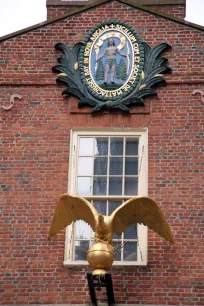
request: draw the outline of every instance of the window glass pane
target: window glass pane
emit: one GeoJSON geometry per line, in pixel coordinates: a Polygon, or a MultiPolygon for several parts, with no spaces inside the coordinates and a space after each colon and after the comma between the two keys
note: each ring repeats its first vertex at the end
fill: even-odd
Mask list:
{"type": "Polygon", "coordinates": [[[88,239],[90,238],[91,228],[87,223],[81,220],[75,222],[76,230],[76,239],[88,239]]]}
{"type": "Polygon", "coordinates": [[[119,207],[122,203],[122,201],[109,201],[109,210],[108,214],[111,215],[114,210],[119,207]]]}
{"type": "Polygon", "coordinates": [[[78,177],[78,183],[77,190],[77,194],[81,196],[87,196],[92,195],[92,178],[90,177],[78,177]]]}
{"type": "Polygon", "coordinates": [[[87,260],[87,254],[89,247],[89,241],[75,241],[75,260],[87,260]]]}
{"type": "Polygon", "coordinates": [[[112,238],[118,240],[118,239],[122,239],[122,234],[119,235],[115,233],[114,232],[112,238]]]}
{"type": "Polygon", "coordinates": [[[106,195],[106,188],[107,184],[106,177],[94,177],[93,192],[94,195],[106,195]]]}
{"type": "Polygon", "coordinates": [[[90,241],[89,247],[91,247],[95,242],[92,238],[90,241]]]}
{"type": "Polygon", "coordinates": [[[110,154],[113,155],[123,155],[123,138],[111,138],[110,149],[110,154]]]}
{"type": "Polygon", "coordinates": [[[91,176],[93,173],[93,158],[91,157],[79,157],[78,168],[78,176],[91,176]]]}
{"type": "Polygon", "coordinates": [[[106,215],[106,204],[107,202],[103,200],[96,200],[98,201],[93,201],[93,204],[96,209],[98,212],[99,213],[103,215],[106,215]]]}
{"type": "Polygon", "coordinates": [[[110,170],[109,174],[112,175],[122,175],[123,167],[123,158],[121,157],[122,158],[118,157],[120,158],[114,157],[116,158],[110,158],[110,170]]]}
{"type": "Polygon", "coordinates": [[[107,157],[97,157],[95,158],[94,159],[94,175],[107,175],[107,157]]]}
{"type": "Polygon", "coordinates": [[[127,158],[126,156],[125,161],[125,175],[138,175],[138,158],[133,158],[129,157],[127,158]]]}
{"type": "Polygon", "coordinates": [[[108,139],[107,137],[105,138],[96,138],[95,141],[95,155],[108,155],[108,139]]]}
{"type": "Polygon", "coordinates": [[[124,233],[124,239],[137,239],[137,224],[133,224],[135,225],[132,225],[126,229],[126,231],[124,233]]]}
{"type": "Polygon", "coordinates": [[[126,261],[136,261],[137,259],[137,243],[129,242],[124,242],[124,251],[123,260],[126,261]]]}
{"type": "Polygon", "coordinates": [[[109,180],[109,195],[122,195],[122,176],[121,178],[119,177],[110,177],[109,180]]]}
{"type": "Polygon", "coordinates": [[[113,241],[113,246],[115,249],[114,248],[115,254],[115,261],[121,261],[121,241],[117,242],[118,241],[113,241]]]}
{"type": "Polygon", "coordinates": [[[127,138],[126,141],[126,155],[138,155],[138,139],[132,138],[127,138]]]}
{"type": "Polygon", "coordinates": [[[94,138],[80,138],[79,155],[80,156],[92,156],[93,154],[93,148],[94,142],[94,138]]]}
{"type": "MultiPolygon", "coordinates": [[[[108,210],[108,213],[110,216],[114,210],[119,207],[122,203],[122,201],[109,201],[108,208],[109,212],[108,210]]],[[[113,233],[113,239],[121,239],[122,235],[118,235],[115,233],[113,233]]]]}
{"type": "Polygon", "coordinates": [[[126,177],[125,180],[125,195],[131,195],[133,196],[138,194],[138,178],[134,178],[126,177]]]}

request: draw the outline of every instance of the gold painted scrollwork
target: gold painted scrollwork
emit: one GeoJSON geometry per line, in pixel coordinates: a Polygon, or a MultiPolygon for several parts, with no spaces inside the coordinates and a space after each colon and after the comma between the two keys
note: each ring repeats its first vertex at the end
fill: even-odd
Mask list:
{"type": "Polygon", "coordinates": [[[108,38],[116,37],[120,39],[120,43],[118,47],[116,48],[119,50],[123,49],[126,43],[126,39],[125,36],[118,32],[113,31],[115,32],[110,32],[106,33],[102,36],[99,38],[98,42],[94,45],[94,49],[96,53],[96,56],[98,56],[99,50],[100,48],[103,44],[104,40],[106,40],[108,38]]]}

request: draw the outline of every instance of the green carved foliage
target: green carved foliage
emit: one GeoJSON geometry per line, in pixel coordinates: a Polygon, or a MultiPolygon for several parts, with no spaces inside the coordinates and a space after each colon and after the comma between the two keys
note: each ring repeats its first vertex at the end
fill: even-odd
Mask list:
{"type": "MultiPolygon", "coordinates": [[[[157,94],[154,88],[157,84],[161,83],[165,83],[165,81],[163,73],[171,72],[171,68],[167,65],[168,59],[164,58],[165,57],[160,57],[161,53],[170,48],[172,48],[167,43],[163,43],[153,48],[152,48],[145,42],[143,42],[144,50],[144,68],[139,81],[135,90],[131,93],[127,99],[138,98],[144,103],[144,102],[143,98],[152,96],[157,95],[157,94]]],[[[122,100],[121,102],[126,104],[126,100],[122,100]]]]}
{"type": "MultiPolygon", "coordinates": [[[[56,44],[55,48],[63,53],[62,57],[58,58],[58,64],[52,68],[53,72],[58,72],[57,82],[61,82],[67,85],[66,89],[61,93],[64,95],[73,95],[79,99],[78,107],[88,106],[86,105],[93,106],[92,113],[98,112],[104,110],[120,110],[125,113],[129,113],[130,109],[129,107],[136,105],[144,105],[144,97],[157,95],[154,86],[160,83],[165,82],[163,74],[168,72],[172,69],[167,64],[168,60],[164,57],[160,57],[161,53],[170,48],[170,45],[163,43],[152,48],[145,42],[143,42],[144,54],[144,62],[143,71],[137,84],[132,90],[129,95],[124,98],[119,98],[115,101],[102,101],[91,95],[82,81],[82,77],[78,66],[80,51],[81,47],[85,44],[82,42],[76,43],[72,49],[61,43],[56,44]]],[[[125,62],[121,59],[116,70],[116,77],[124,81],[127,76],[126,70],[127,68],[125,62]]],[[[104,69],[102,61],[99,61],[96,73],[96,78],[99,82],[104,80],[104,69]]]]}
{"type": "Polygon", "coordinates": [[[64,56],[57,59],[59,64],[54,66],[52,69],[54,73],[55,72],[59,73],[59,74],[56,80],[58,82],[64,83],[70,87],[66,88],[63,92],[63,96],[65,94],[69,95],[73,95],[79,98],[84,97],[84,94],[85,90],[83,84],[81,80],[79,68],[77,70],[75,65],[78,61],[78,58],[80,47],[84,44],[80,42],[76,44],[75,44],[73,48],[71,49],[64,44],[63,43],[59,43],[55,45],[56,49],[61,51],[64,55],[64,56]]]}

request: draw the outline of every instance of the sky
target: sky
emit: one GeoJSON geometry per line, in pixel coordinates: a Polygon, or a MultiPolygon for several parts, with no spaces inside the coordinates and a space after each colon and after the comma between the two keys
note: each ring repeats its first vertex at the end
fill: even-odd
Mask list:
{"type": "Polygon", "coordinates": [[[204,26],[204,0],[186,0],[186,15],[185,20],[190,22],[198,24],[202,26],[204,26]]]}
{"type": "Polygon", "coordinates": [[[20,30],[29,27],[33,25],[47,20],[46,4],[46,0],[0,0],[0,37],[20,30]]]}
{"type": "MultiPolygon", "coordinates": [[[[46,0],[0,0],[0,37],[20,30],[39,23],[44,21],[47,19],[46,6],[46,0]]],[[[186,15],[185,20],[191,22],[204,26],[204,0],[186,0],[187,5],[186,8],[186,15]]]]}

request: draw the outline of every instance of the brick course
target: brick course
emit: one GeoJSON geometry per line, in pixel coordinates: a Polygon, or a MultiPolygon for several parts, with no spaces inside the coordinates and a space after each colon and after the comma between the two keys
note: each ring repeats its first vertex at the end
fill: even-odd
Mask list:
{"type": "MultiPolygon", "coordinates": [[[[164,5],[160,5],[149,5],[145,7],[160,11],[165,13],[179,18],[184,19],[185,15],[185,5],[180,4],[164,5]]],[[[63,5],[48,5],[47,8],[47,18],[53,18],[59,16],[64,13],[64,14],[73,10],[74,9],[81,8],[84,6],[80,5],[65,5],[61,4],[63,5]]]]}
{"type": "Polygon", "coordinates": [[[48,6],[47,7],[47,19],[54,18],[61,15],[66,13],[69,12],[70,12],[75,9],[81,8],[84,6],[80,5],[82,6],[77,5],[79,6],[74,5],[66,6],[60,5],[54,6],[50,5],[48,6]]]}
{"type": "Polygon", "coordinates": [[[163,12],[172,16],[180,18],[180,19],[184,19],[185,15],[185,5],[180,4],[176,5],[175,4],[173,5],[160,5],[148,6],[148,8],[153,8],[151,9],[157,10],[161,12],[163,12]]]}
{"type": "Polygon", "coordinates": [[[67,191],[70,131],[71,127],[111,127],[126,128],[149,127],[149,195],[159,203],[165,214],[174,234],[176,245],[172,246],[149,230],[149,267],[114,267],[112,271],[116,303],[136,304],[191,305],[204,305],[204,278],[203,193],[203,103],[198,95],[192,96],[193,89],[203,89],[203,43],[204,37],[201,31],[169,21],[116,2],[111,2],[64,20],[1,43],[0,52],[0,89],[1,103],[6,104],[13,93],[22,95],[22,100],[16,101],[14,107],[8,112],[0,109],[2,131],[0,152],[1,164],[1,214],[0,239],[2,250],[0,257],[0,304],[86,304],[90,300],[85,275],[87,267],[63,267],[64,243],[64,232],[60,233],[49,242],[47,238],[49,226],[57,200],[61,194],[67,191]],[[85,33],[99,22],[111,19],[120,19],[127,22],[136,29],[142,38],[152,46],[164,42],[171,44],[173,50],[165,53],[173,70],[172,74],[166,76],[167,86],[157,89],[158,97],[152,98],[152,113],[124,115],[119,113],[94,116],[86,113],[69,114],[69,105],[74,98],[66,99],[61,96],[64,85],[56,85],[56,75],[50,71],[60,53],[53,48],[58,41],[71,45],[83,39],[85,33]]]}

